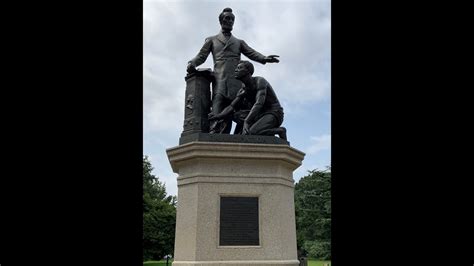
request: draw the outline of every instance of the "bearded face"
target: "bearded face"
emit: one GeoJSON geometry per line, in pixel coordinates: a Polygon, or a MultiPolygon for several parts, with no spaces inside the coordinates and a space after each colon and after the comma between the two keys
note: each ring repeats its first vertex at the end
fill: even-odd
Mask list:
{"type": "Polygon", "coordinates": [[[222,19],[221,24],[221,26],[224,31],[230,31],[233,29],[233,25],[235,20],[235,18],[233,14],[229,12],[225,12],[222,19]]]}

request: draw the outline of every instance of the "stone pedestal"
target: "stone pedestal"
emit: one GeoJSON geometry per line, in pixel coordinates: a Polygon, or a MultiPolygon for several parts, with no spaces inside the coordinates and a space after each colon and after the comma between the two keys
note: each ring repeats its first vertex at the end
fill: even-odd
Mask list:
{"type": "MultiPolygon", "coordinates": [[[[293,171],[301,165],[305,154],[287,145],[280,144],[229,143],[220,142],[192,142],[166,150],[173,170],[178,175],[178,197],[174,261],[173,266],[236,266],[251,265],[258,266],[281,265],[296,266],[300,263],[297,258],[294,201],[294,188],[293,171]],[[241,198],[254,200],[253,214],[258,208],[258,215],[249,217],[256,223],[249,226],[258,230],[249,232],[257,240],[248,245],[232,244],[232,239],[223,240],[220,230],[226,230],[227,237],[241,233],[223,226],[224,222],[229,223],[229,219],[223,220],[221,211],[227,213],[234,208],[223,209],[222,198],[241,198]]],[[[247,209],[239,207],[241,212],[247,209]]],[[[242,234],[238,237],[242,241],[242,234]]]]}

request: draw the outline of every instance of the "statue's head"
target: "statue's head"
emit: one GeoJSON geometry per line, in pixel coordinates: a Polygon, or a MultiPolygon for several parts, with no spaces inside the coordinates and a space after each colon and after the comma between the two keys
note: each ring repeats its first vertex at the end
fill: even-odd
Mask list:
{"type": "Polygon", "coordinates": [[[252,76],[254,72],[254,67],[252,63],[248,61],[242,60],[241,60],[237,66],[237,67],[235,70],[235,78],[237,79],[241,79],[246,76],[248,75],[252,76]]]}
{"type": "Polygon", "coordinates": [[[232,13],[232,9],[227,7],[228,8],[225,8],[219,16],[219,21],[221,25],[222,30],[227,31],[232,31],[235,18],[234,14],[232,13]]]}

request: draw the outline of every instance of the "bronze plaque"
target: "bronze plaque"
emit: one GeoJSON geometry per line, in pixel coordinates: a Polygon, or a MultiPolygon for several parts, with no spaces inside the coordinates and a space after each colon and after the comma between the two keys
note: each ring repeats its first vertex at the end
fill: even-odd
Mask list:
{"type": "Polygon", "coordinates": [[[259,246],[259,224],[258,201],[258,197],[221,197],[220,202],[220,225],[219,246],[259,246]]]}

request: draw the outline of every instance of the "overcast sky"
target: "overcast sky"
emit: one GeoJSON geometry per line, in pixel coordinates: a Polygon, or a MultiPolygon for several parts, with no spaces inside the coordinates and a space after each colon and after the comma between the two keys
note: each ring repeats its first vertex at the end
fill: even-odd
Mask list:
{"type": "MultiPolygon", "coordinates": [[[[186,63],[196,55],[202,46],[206,37],[217,34],[220,29],[218,16],[225,7],[231,7],[235,16],[234,28],[232,34],[237,38],[245,40],[248,45],[264,55],[276,54],[280,56],[280,63],[263,65],[254,61],[255,71],[254,76],[262,76],[272,85],[284,109],[285,116],[283,124],[287,129],[288,140],[291,146],[306,153],[303,163],[293,174],[296,182],[310,170],[323,169],[330,165],[331,149],[330,113],[331,88],[330,72],[331,56],[330,43],[331,20],[330,0],[300,0],[282,1],[256,0],[250,1],[144,0],[143,20],[144,34],[143,68],[144,88],[143,102],[144,120],[144,154],[149,156],[154,169],[153,173],[166,185],[167,193],[177,195],[177,174],[173,173],[166,154],[166,149],[177,146],[183,128],[186,63]]],[[[200,68],[213,68],[212,54],[207,60],[200,68]]],[[[241,59],[248,60],[243,54],[241,59]]]]}

